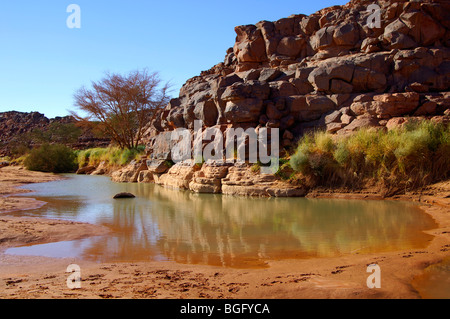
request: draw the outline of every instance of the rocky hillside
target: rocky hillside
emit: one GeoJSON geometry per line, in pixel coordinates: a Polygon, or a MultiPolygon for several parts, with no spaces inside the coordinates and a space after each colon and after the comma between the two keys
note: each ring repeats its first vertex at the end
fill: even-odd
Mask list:
{"type": "MultiPolygon", "coordinates": [[[[35,130],[44,132],[48,130],[51,125],[55,123],[65,124],[76,123],[76,121],[72,116],[61,117],[57,117],[53,119],[49,119],[42,114],[37,112],[25,113],[23,112],[12,111],[0,113],[0,156],[7,156],[11,155],[11,148],[18,142],[32,143],[27,146],[31,147],[33,142],[24,139],[25,136],[35,130]]],[[[110,142],[110,139],[98,138],[88,129],[80,129],[80,133],[76,142],[70,144],[70,146],[76,149],[81,149],[100,146],[108,146],[110,142]]]]}
{"type": "MultiPolygon", "coordinates": [[[[443,0],[408,1],[404,0],[378,0],[380,23],[379,27],[368,25],[375,12],[367,10],[374,1],[354,0],[345,5],[326,8],[309,16],[298,14],[274,22],[262,21],[254,25],[239,26],[235,28],[237,36],[234,46],[227,51],[224,61],[186,82],[180,92],[148,127],[147,135],[148,149],[152,159],[148,163],[149,170],[157,175],[168,171],[169,167],[162,167],[161,161],[170,159],[170,148],[166,136],[176,128],[193,128],[195,119],[202,120],[206,127],[217,127],[223,131],[230,127],[262,127],[279,128],[281,132],[281,145],[285,147],[296,146],[295,142],[308,130],[321,129],[338,134],[348,134],[362,127],[390,128],[400,124],[408,117],[433,117],[438,121],[449,121],[450,91],[450,2],[443,0]]],[[[178,164],[171,168],[160,183],[179,187],[195,180],[193,170],[178,164]],[[180,175],[183,182],[172,181],[180,175]]],[[[229,182],[227,178],[209,181],[211,186],[206,191],[220,192],[221,181],[229,182]]],[[[197,173],[199,182],[206,173],[197,173]]],[[[222,172],[220,176],[227,176],[227,172],[222,172]]],[[[240,170],[233,167],[233,172],[240,170]]]]}
{"type": "Polygon", "coordinates": [[[193,121],[200,118],[206,126],[229,125],[251,127],[264,126],[281,128],[284,145],[289,145],[308,129],[320,127],[330,132],[342,133],[355,130],[363,126],[386,126],[393,118],[405,116],[426,116],[443,115],[450,105],[450,3],[444,0],[422,1],[389,0],[377,2],[381,8],[381,28],[370,28],[367,22],[372,13],[366,9],[374,1],[352,1],[345,5],[327,8],[309,16],[295,15],[274,22],[262,21],[254,25],[239,26],[235,28],[237,35],[234,47],[228,50],[225,60],[199,76],[188,80],[181,89],[179,97],[173,100],[150,126],[148,137],[180,127],[193,128],[193,121]]]}

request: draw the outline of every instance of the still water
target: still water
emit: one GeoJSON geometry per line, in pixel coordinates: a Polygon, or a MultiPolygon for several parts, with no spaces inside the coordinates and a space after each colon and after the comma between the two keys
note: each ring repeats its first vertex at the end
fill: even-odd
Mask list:
{"type": "Polygon", "coordinates": [[[49,203],[39,209],[16,213],[17,216],[28,216],[84,222],[107,226],[113,231],[107,235],[81,240],[7,249],[8,254],[49,256],[54,257],[72,257],[104,262],[129,261],[169,260],[184,263],[195,263],[243,268],[250,267],[264,267],[267,260],[272,259],[333,256],[345,253],[361,253],[425,247],[432,237],[422,232],[436,226],[432,218],[425,214],[413,204],[401,202],[289,198],[249,198],[204,194],[196,194],[186,191],[166,189],[153,184],[119,184],[111,182],[108,177],[68,175],[66,180],[25,186],[34,191],[32,197],[49,203]],[[136,195],[135,199],[112,200],[113,196],[120,192],[130,192],[136,195]]]}

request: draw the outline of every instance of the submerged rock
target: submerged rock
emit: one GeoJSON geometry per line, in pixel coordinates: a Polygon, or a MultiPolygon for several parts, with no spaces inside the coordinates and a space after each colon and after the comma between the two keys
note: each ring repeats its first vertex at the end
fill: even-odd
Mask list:
{"type": "Polygon", "coordinates": [[[130,193],[120,193],[116,195],[112,198],[114,199],[118,199],[131,198],[135,198],[136,196],[130,193]]]}

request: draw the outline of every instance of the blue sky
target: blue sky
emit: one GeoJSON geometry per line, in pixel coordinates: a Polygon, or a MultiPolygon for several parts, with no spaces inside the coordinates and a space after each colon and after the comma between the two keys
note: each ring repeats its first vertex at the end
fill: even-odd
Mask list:
{"type": "Polygon", "coordinates": [[[178,91],[186,80],[224,60],[226,50],[234,44],[235,37],[234,26],[254,23],[263,20],[274,21],[292,14],[310,14],[328,6],[345,4],[348,0],[326,0],[304,1],[294,0],[274,1],[260,0],[244,1],[230,0],[226,1],[202,0],[181,1],[109,0],[50,0],[30,1],[2,1],[0,5],[0,112],[14,110],[26,112],[37,111],[51,117],[68,115],[68,110],[73,110],[73,94],[80,87],[101,79],[106,71],[124,73],[138,69],[147,68],[151,71],[158,71],[163,81],[171,81],[173,85],[173,96],[178,96],[178,91]],[[81,29],[69,29],[65,23],[69,15],[65,10],[72,3],[81,7],[81,29]]]}

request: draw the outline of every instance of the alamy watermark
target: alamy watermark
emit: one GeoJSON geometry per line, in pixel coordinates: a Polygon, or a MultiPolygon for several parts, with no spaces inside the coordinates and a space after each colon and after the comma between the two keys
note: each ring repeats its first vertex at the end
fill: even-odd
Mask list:
{"type": "Polygon", "coordinates": [[[66,12],[71,14],[67,17],[66,22],[66,26],[71,29],[75,29],[73,28],[80,29],[81,27],[81,9],[79,5],[75,4],[71,4],[66,8],[66,12]]]}
{"type": "Polygon", "coordinates": [[[66,284],[69,289],[81,289],[81,269],[79,265],[75,264],[72,264],[67,267],[66,272],[72,274],[67,277],[66,284]]]}
{"type": "Polygon", "coordinates": [[[381,7],[376,4],[372,4],[367,7],[367,11],[371,13],[368,18],[367,21],[367,26],[372,29],[375,28],[381,28],[381,7]]]}
{"type": "Polygon", "coordinates": [[[379,265],[375,264],[372,264],[367,267],[367,273],[371,273],[371,274],[367,279],[367,287],[370,289],[378,288],[377,289],[381,288],[381,269],[379,265]]]}
{"type": "Polygon", "coordinates": [[[203,129],[203,122],[197,119],[194,123],[194,132],[184,128],[179,128],[171,132],[170,137],[172,161],[176,163],[188,160],[193,160],[197,165],[209,161],[232,163],[242,163],[261,164],[261,174],[273,174],[277,172],[279,168],[279,140],[280,136],[278,128],[228,128],[223,132],[217,127],[210,127],[203,129]]]}

